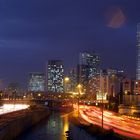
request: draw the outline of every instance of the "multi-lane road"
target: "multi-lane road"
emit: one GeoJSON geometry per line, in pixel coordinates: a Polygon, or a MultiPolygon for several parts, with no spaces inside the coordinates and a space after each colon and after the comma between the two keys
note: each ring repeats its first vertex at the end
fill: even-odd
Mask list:
{"type": "MultiPolygon", "coordinates": [[[[136,118],[132,118],[127,116],[123,116],[116,113],[105,110],[103,112],[103,128],[106,129],[113,129],[116,133],[129,137],[137,139],[140,139],[140,119],[136,118]]],[[[95,124],[99,126],[102,126],[102,110],[100,108],[92,106],[84,106],[80,105],[79,110],[80,116],[85,120],[90,123],[95,124]]]]}

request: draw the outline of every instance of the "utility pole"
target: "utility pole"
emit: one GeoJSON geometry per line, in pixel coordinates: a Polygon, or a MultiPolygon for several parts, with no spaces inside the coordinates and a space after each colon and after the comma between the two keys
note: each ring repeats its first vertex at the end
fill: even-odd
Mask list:
{"type": "Polygon", "coordinates": [[[103,109],[104,108],[103,101],[103,93],[101,85],[101,69],[100,71],[100,93],[102,96],[102,109],[101,107],[102,113],[102,131],[103,129],[103,112],[104,114],[103,109]]]}
{"type": "Polygon", "coordinates": [[[103,91],[102,94],[102,131],[103,129],[103,112],[104,114],[103,109],[104,108],[103,101],[103,91]]]}
{"type": "Polygon", "coordinates": [[[78,89],[78,119],[79,117],[79,106],[80,94],[82,86],[81,86],[79,83],[77,87],[78,89]]]}

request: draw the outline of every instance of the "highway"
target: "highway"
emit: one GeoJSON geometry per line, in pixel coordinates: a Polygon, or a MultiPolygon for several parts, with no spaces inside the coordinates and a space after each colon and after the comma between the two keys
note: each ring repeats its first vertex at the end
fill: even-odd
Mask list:
{"type": "MultiPolygon", "coordinates": [[[[132,118],[127,116],[121,115],[118,114],[110,111],[104,110],[103,113],[103,128],[106,129],[113,129],[114,131],[115,132],[121,135],[137,139],[140,139],[140,119],[132,118]]],[[[79,111],[80,117],[81,117],[88,122],[99,126],[102,126],[102,110],[100,108],[93,106],[86,106],[80,105],[79,107],[79,111]]]]}

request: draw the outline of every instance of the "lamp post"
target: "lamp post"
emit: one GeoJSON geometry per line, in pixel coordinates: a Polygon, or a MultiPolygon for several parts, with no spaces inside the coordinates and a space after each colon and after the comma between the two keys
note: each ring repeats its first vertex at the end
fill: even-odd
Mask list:
{"type": "Polygon", "coordinates": [[[103,106],[104,108],[103,103],[103,91],[102,94],[102,131],[103,129],[103,106]]]}
{"type": "Polygon", "coordinates": [[[102,85],[101,74],[101,70],[100,73],[100,94],[102,97],[102,131],[103,129],[103,96],[102,85]]]}
{"type": "Polygon", "coordinates": [[[80,94],[82,86],[83,85],[79,84],[77,85],[78,91],[78,118],[79,116],[79,104],[80,94]]]}
{"type": "Polygon", "coordinates": [[[64,91],[66,94],[67,89],[66,86],[66,82],[67,84],[70,80],[69,77],[65,77],[64,80],[64,91]]]}

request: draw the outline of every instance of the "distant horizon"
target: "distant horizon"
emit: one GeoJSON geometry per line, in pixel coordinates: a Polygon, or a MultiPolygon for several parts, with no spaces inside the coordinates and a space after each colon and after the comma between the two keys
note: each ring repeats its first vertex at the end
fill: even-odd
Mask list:
{"type": "MultiPolygon", "coordinates": [[[[8,83],[7,84],[4,88],[3,86],[3,89],[7,88],[9,84],[14,83],[18,83],[21,88],[21,89],[26,90],[28,90],[28,86],[29,74],[32,73],[43,73],[45,76],[46,78],[46,74],[48,61],[53,60],[59,60],[63,62],[64,66],[64,75],[67,76],[70,69],[75,68],[77,68],[78,63],[79,65],[79,60],[76,65],[75,63],[75,66],[71,67],[68,68],[67,66],[67,69],[64,63],[64,60],[60,59],[48,59],[45,64],[46,64],[45,68],[46,68],[44,72],[42,71],[44,70],[40,71],[31,71],[26,74],[28,74],[27,77],[27,82],[25,84],[21,83],[18,81],[12,81],[8,83]]],[[[123,70],[127,77],[131,79],[136,79],[136,74],[135,72],[135,76],[131,76],[127,74],[127,72],[122,69],[110,67],[106,67],[104,68],[101,66],[101,70],[113,69],[119,71],[119,70],[123,70]]],[[[85,52],[98,54],[100,57],[100,54],[94,51],[91,52],[87,51],[82,51],[78,53],[80,53],[85,52]]],[[[77,55],[77,61],[79,56],[80,55],[77,55]]],[[[1,80],[0,83],[2,83],[2,79],[0,79],[1,80]]],[[[101,61],[101,65],[102,65],[102,59],[101,61]]]]}

